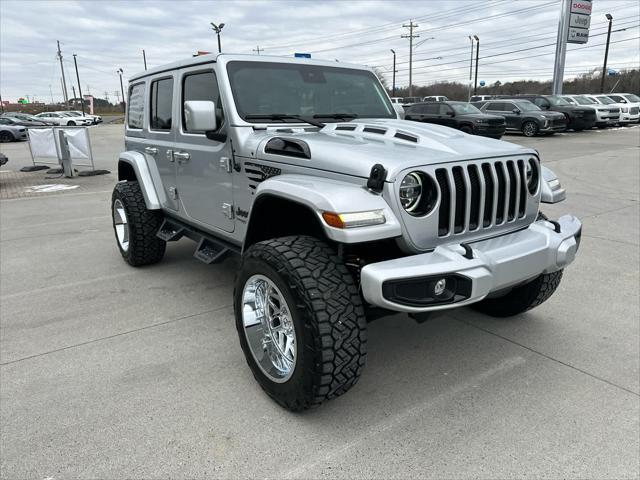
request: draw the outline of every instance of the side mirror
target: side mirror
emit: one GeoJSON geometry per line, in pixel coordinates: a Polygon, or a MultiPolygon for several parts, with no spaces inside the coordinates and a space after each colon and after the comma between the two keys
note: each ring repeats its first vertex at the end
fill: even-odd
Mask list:
{"type": "Polygon", "coordinates": [[[515,108],[511,111],[515,114],[520,114],[521,112],[521,110],[517,108],[515,108]]]}
{"type": "Polygon", "coordinates": [[[455,117],[455,112],[453,110],[449,110],[446,112],[446,116],[447,115],[451,117],[455,117]]]}
{"type": "Polygon", "coordinates": [[[215,103],[211,101],[185,101],[184,105],[185,125],[188,132],[203,132],[214,131],[217,129],[217,125],[215,109],[215,103]]]}

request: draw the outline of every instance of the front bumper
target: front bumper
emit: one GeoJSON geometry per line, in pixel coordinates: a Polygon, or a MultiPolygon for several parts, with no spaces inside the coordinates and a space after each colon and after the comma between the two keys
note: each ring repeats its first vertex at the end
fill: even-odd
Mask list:
{"type": "Polygon", "coordinates": [[[496,125],[479,125],[477,124],[473,126],[473,132],[475,135],[491,137],[500,137],[504,135],[506,128],[506,124],[496,125]]]}
{"type": "Polygon", "coordinates": [[[479,301],[491,293],[517,285],[534,278],[543,273],[550,273],[564,268],[572,262],[579,247],[582,225],[576,217],[566,214],[555,224],[544,220],[537,221],[525,229],[490,239],[468,244],[471,248],[472,258],[460,244],[441,245],[431,252],[365,265],[361,271],[361,286],[364,298],[369,304],[394,311],[417,313],[458,307],[479,301]],[[444,291],[444,300],[428,292],[440,278],[447,278],[447,285],[456,285],[458,290],[451,292],[444,291]],[[419,296],[422,291],[426,292],[423,297],[419,296]]]}

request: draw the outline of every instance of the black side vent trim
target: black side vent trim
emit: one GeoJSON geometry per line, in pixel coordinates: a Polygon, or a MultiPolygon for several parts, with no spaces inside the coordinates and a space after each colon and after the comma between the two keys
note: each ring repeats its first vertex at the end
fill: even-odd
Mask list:
{"type": "Polygon", "coordinates": [[[418,138],[414,136],[400,132],[398,132],[393,136],[396,138],[416,143],[418,142],[418,138]]]}
{"type": "Polygon", "coordinates": [[[386,129],[371,127],[365,127],[363,130],[363,132],[380,134],[384,135],[386,133],[386,129]]]}
{"type": "Polygon", "coordinates": [[[268,141],[265,147],[265,153],[268,153],[292,157],[311,159],[311,156],[309,147],[306,142],[298,139],[291,139],[276,137],[268,141]]]}
{"type": "Polygon", "coordinates": [[[352,131],[356,130],[357,127],[354,125],[340,125],[336,126],[335,130],[348,131],[352,131]]]}

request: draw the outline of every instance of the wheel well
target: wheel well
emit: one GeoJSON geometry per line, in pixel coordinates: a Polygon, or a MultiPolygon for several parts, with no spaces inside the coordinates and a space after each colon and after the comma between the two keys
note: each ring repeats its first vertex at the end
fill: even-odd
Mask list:
{"type": "Polygon", "coordinates": [[[118,180],[136,181],[137,179],[135,171],[132,165],[124,161],[120,160],[118,163],[118,180]]]}
{"type": "Polygon", "coordinates": [[[256,199],[252,208],[247,232],[244,243],[244,249],[255,243],[272,238],[293,235],[307,235],[327,241],[323,228],[316,214],[308,207],[299,203],[272,195],[264,195],[256,199]]]}
{"type": "Polygon", "coordinates": [[[461,129],[465,127],[471,127],[469,128],[473,129],[473,124],[468,122],[462,122],[459,124],[459,128],[461,129]]]}

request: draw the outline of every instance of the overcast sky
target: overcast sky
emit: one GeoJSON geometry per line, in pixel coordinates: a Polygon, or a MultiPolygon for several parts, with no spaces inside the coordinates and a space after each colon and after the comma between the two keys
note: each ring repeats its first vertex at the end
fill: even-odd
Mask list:
{"type": "MultiPolygon", "coordinates": [[[[477,34],[481,41],[479,79],[491,83],[525,78],[546,79],[552,76],[555,40],[561,0],[407,0],[397,1],[333,0],[266,1],[252,0],[226,1],[23,1],[1,0],[0,5],[0,90],[3,100],[16,101],[20,96],[49,101],[62,99],[60,66],[56,58],[56,39],[61,43],[69,95],[73,84],[77,88],[72,54],[76,53],[83,92],[113,100],[120,87],[116,69],[123,68],[125,79],[143,69],[142,49],[146,50],[148,66],[153,67],[191,56],[196,50],[215,51],[218,45],[209,23],[226,23],[222,32],[222,52],[252,54],[259,45],[262,54],[291,55],[295,52],[311,52],[313,57],[378,66],[391,83],[392,47],[397,53],[397,85],[408,85],[408,39],[399,37],[409,31],[401,26],[413,19],[417,23],[414,56],[414,86],[445,80],[467,82],[469,72],[470,35],[477,34]]],[[[594,0],[589,44],[568,46],[565,78],[589,71],[602,63],[606,33],[605,13],[612,13],[614,20],[608,65],[617,69],[640,67],[640,2],[636,0],[594,0]]]]}

